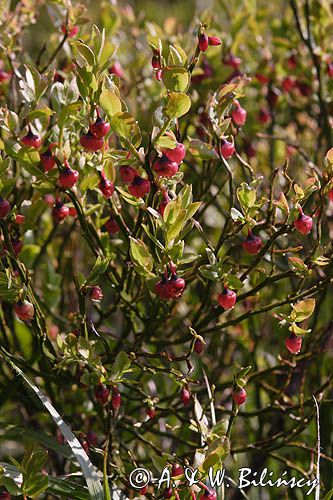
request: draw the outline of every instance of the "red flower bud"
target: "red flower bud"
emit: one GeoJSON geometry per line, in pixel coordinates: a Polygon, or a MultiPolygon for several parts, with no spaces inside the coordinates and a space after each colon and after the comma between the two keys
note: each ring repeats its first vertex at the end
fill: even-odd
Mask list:
{"type": "Polygon", "coordinates": [[[174,477],[180,476],[180,475],[184,474],[184,470],[182,466],[180,464],[174,463],[172,466],[171,476],[174,477]]]}
{"type": "Polygon", "coordinates": [[[329,78],[332,78],[333,76],[333,64],[331,63],[330,62],[327,66],[326,72],[327,70],[327,76],[328,74],[329,78]]]}
{"type": "Polygon", "coordinates": [[[239,389],[237,389],[232,392],[232,398],[234,402],[237,406],[239,406],[245,403],[247,395],[245,389],[243,388],[239,389]]]}
{"type": "Polygon", "coordinates": [[[89,129],[88,134],[81,135],[80,140],[80,144],[87,150],[93,152],[99,151],[103,147],[104,143],[104,142],[103,138],[99,138],[92,134],[89,129]]]}
{"type": "Polygon", "coordinates": [[[74,27],[66,26],[64,23],[61,27],[61,30],[63,34],[69,36],[67,37],[71,38],[75,37],[78,34],[79,28],[78,26],[72,26],[74,27]]]}
{"type": "Polygon", "coordinates": [[[114,191],[114,184],[108,179],[104,177],[102,177],[99,184],[99,188],[105,198],[107,199],[111,197],[114,191]]]}
{"type": "Polygon", "coordinates": [[[42,142],[42,140],[40,136],[33,134],[29,126],[29,130],[28,132],[21,140],[22,143],[26,146],[31,147],[37,149],[41,146],[42,142]]]}
{"type": "Polygon", "coordinates": [[[234,306],[236,302],[237,296],[235,292],[225,286],[223,290],[223,292],[218,295],[218,304],[226,310],[232,309],[234,306]]]}
{"type": "Polygon", "coordinates": [[[110,129],[110,124],[102,119],[99,115],[95,122],[96,123],[91,124],[89,128],[90,132],[95,136],[99,138],[103,138],[106,136],[110,129]]]}
{"type": "Polygon", "coordinates": [[[158,54],[154,54],[152,58],[151,63],[153,69],[161,69],[160,62],[160,56],[158,54]]]}
{"type": "Polygon", "coordinates": [[[14,309],[18,317],[23,321],[28,321],[34,318],[34,312],[35,314],[34,306],[29,301],[25,300],[24,302],[19,302],[15,304],[14,309]]]}
{"type": "Polygon", "coordinates": [[[59,200],[57,200],[52,210],[52,215],[56,222],[61,222],[68,217],[69,213],[69,208],[65,205],[59,200]]]}
{"type": "Polygon", "coordinates": [[[246,241],[244,241],[242,245],[245,250],[250,254],[253,255],[258,254],[262,246],[262,241],[260,237],[253,235],[252,231],[249,231],[248,234],[246,241]]]}
{"type": "Polygon", "coordinates": [[[162,199],[158,207],[158,211],[162,217],[163,217],[165,209],[167,205],[171,200],[167,192],[165,191],[163,191],[162,195],[162,199]]]}
{"type": "Polygon", "coordinates": [[[155,284],[155,292],[160,298],[165,299],[169,299],[168,292],[166,285],[167,285],[168,281],[164,276],[159,282],[155,284]]]}
{"type": "Polygon", "coordinates": [[[17,239],[11,238],[11,242],[12,244],[13,250],[16,256],[19,255],[23,247],[23,241],[19,239],[17,239]]]}
{"type": "Polygon", "coordinates": [[[261,73],[256,73],[256,75],[255,75],[257,79],[261,85],[265,85],[269,83],[270,81],[270,77],[261,73]]]}
{"type": "Polygon", "coordinates": [[[11,495],[7,492],[0,492],[0,500],[11,500],[11,495]]]}
{"type": "Polygon", "coordinates": [[[153,164],[153,168],[157,175],[161,177],[165,177],[169,178],[174,176],[178,171],[179,168],[177,163],[173,161],[170,161],[168,157],[166,156],[161,156],[163,157],[158,157],[153,164]]]}
{"type": "Polygon", "coordinates": [[[188,406],[191,400],[191,394],[190,390],[184,387],[183,387],[181,391],[181,401],[183,402],[184,406],[188,406]]]}
{"type": "Polygon", "coordinates": [[[25,220],[25,216],[20,214],[17,214],[15,217],[15,222],[17,225],[21,225],[24,224],[25,220]]]}
{"type": "Polygon", "coordinates": [[[10,204],[7,200],[3,199],[0,195],[0,219],[5,219],[8,214],[10,210],[10,204]]]}
{"type": "Polygon", "coordinates": [[[165,499],[170,499],[172,497],[173,493],[173,491],[171,487],[164,489],[163,495],[165,499]]]}
{"type": "Polygon", "coordinates": [[[286,348],[293,354],[297,354],[301,351],[302,343],[302,337],[299,337],[297,336],[293,333],[291,333],[289,337],[286,339],[285,344],[286,348]]]}
{"type": "Polygon", "coordinates": [[[205,52],[207,49],[209,44],[209,40],[207,35],[205,33],[201,33],[203,34],[198,35],[198,46],[200,50],[200,51],[205,52]]]}
{"type": "Polygon", "coordinates": [[[115,218],[111,216],[109,220],[105,223],[105,227],[107,231],[110,235],[113,235],[119,232],[120,229],[118,224],[115,218]]]}
{"type": "Polygon", "coordinates": [[[294,226],[296,230],[302,234],[306,235],[311,232],[313,221],[311,217],[304,214],[301,208],[300,210],[300,214],[298,218],[294,221],[294,226]]]}
{"type": "Polygon", "coordinates": [[[228,141],[224,139],[222,139],[220,146],[220,151],[222,156],[226,159],[230,159],[233,155],[235,151],[235,148],[233,143],[228,141]]]}
{"type": "Polygon", "coordinates": [[[98,441],[97,439],[97,435],[92,431],[88,431],[87,435],[86,437],[89,444],[89,445],[94,447],[96,446],[98,441]]]}
{"type": "Polygon", "coordinates": [[[296,69],[297,65],[297,59],[295,54],[291,54],[287,60],[287,65],[289,69],[296,69]]]}
{"type": "Polygon", "coordinates": [[[45,172],[47,172],[51,170],[56,164],[56,161],[52,153],[51,147],[49,146],[47,150],[44,153],[40,154],[40,159],[43,166],[45,172]]]}
{"type": "Polygon", "coordinates": [[[229,56],[228,57],[224,59],[224,64],[230,66],[236,71],[237,71],[242,62],[240,58],[233,55],[234,54],[229,54],[229,56]]]}
{"type": "Polygon", "coordinates": [[[123,78],[124,77],[124,73],[120,63],[117,60],[111,67],[110,65],[109,72],[111,74],[113,74],[119,77],[119,78],[123,78]]]}
{"type": "Polygon", "coordinates": [[[168,148],[164,148],[163,147],[162,152],[170,161],[175,162],[179,165],[183,160],[186,154],[186,150],[183,144],[177,142],[175,148],[173,149],[168,148]]]}
{"type": "Polygon", "coordinates": [[[156,411],[154,407],[149,406],[146,410],[146,413],[148,417],[152,420],[154,419],[156,415],[156,411]]]}
{"type": "Polygon", "coordinates": [[[236,109],[233,110],[231,114],[233,120],[235,124],[239,126],[243,126],[245,124],[247,116],[247,112],[238,102],[235,102],[236,106],[236,109]]]}
{"type": "Polygon", "coordinates": [[[185,288],[185,283],[184,279],[178,277],[174,274],[167,282],[165,286],[166,292],[169,299],[179,299],[182,294],[185,288]]]}
{"type": "Polygon", "coordinates": [[[130,166],[124,165],[119,168],[120,175],[124,183],[131,184],[134,180],[137,175],[138,177],[138,173],[137,170],[130,166]]]}
{"type": "Polygon", "coordinates": [[[194,350],[199,356],[202,353],[203,349],[203,345],[202,341],[198,338],[197,338],[194,343],[194,350]]]}
{"type": "Polygon", "coordinates": [[[208,48],[208,36],[205,34],[207,33],[201,33],[198,37],[198,46],[201,51],[202,52],[206,52],[206,51],[208,48]]]}
{"type": "Polygon", "coordinates": [[[291,91],[291,90],[295,88],[296,82],[294,78],[290,76],[286,76],[282,81],[282,86],[283,90],[287,93],[291,91]]]}
{"type": "Polygon", "coordinates": [[[103,298],[103,294],[102,289],[98,286],[93,286],[90,291],[89,297],[90,295],[91,300],[96,301],[101,301],[103,298]]]}
{"type": "Polygon", "coordinates": [[[139,176],[135,176],[133,183],[128,187],[129,193],[138,198],[143,197],[150,191],[150,181],[139,176]]]}
{"type": "Polygon", "coordinates": [[[67,188],[71,188],[75,185],[78,180],[79,176],[79,172],[71,168],[68,164],[66,160],[65,161],[65,166],[61,171],[59,175],[59,183],[62,187],[67,188]]]}
{"type": "Polygon", "coordinates": [[[217,499],[217,495],[215,491],[211,491],[207,489],[208,490],[205,490],[204,494],[199,497],[199,500],[215,500],[217,499]]]}
{"type": "Polygon", "coordinates": [[[98,403],[102,406],[106,405],[108,401],[109,397],[109,391],[107,387],[103,384],[99,384],[95,389],[95,396],[98,403]]]}
{"type": "Polygon", "coordinates": [[[77,216],[77,212],[75,207],[68,207],[69,213],[68,211],[68,215],[72,217],[76,217],[77,216]]]}
{"type": "Polygon", "coordinates": [[[119,410],[119,409],[121,405],[121,396],[117,388],[114,388],[112,392],[112,397],[111,402],[112,406],[115,411],[119,410]]]}
{"type": "Polygon", "coordinates": [[[271,115],[270,111],[265,108],[261,108],[259,111],[258,120],[259,118],[260,123],[265,124],[267,124],[271,119],[271,115]]]}
{"type": "Polygon", "coordinates": [[[3,70],[0,70],[0,84],[5,83],[6,83],[10,80],[11,76],[11,74],[3,70]]]}
{"type": "Polygon", "coordinates": [[[217,46],[222,44],[222,42],[220,38],[214,36],[210,36],[209,38],[208,36],[208,44],[211,46],[217,46]]]}

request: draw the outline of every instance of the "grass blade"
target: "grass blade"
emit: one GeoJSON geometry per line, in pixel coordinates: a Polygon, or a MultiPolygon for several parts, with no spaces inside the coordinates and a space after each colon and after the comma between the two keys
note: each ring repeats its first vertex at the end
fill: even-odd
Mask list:
{"type": "Polygon", "coordinates": [[[72,432],[69,426],[66,424],[61,416],[47,398],[34,383],[32,383],[19,367],[17,367],[3,349],[1,349],[2,354],[5,359],[12,368],[19,376],[23,378],[28,385],[35,393],[42,403],[44,407],[49,413],[56,424],[62,433],[75,456],[81,468],[83,474],[90,494],[90,498],[94,500],[104,500],[104,493],[103,488],[99,480],[96,469],[83,449],[79,441],[72,432]]]}

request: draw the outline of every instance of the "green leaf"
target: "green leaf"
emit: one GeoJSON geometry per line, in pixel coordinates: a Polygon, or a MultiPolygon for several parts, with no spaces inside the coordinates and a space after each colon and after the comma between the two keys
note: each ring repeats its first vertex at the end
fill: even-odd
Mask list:
{"type": "Polygon", "coordinates": [[[289,206],[286,198],[284,194],[285,193],[281,193],[278,200],[273,200],[273,204],[279,208],[283,213],[289,214],[289,206]]]}
{"type": "Polygon", "coordinates": [[[288,260],[289,265],[292,271],[293,271],[298,275],[303,276],[307,276],[312,273],[311,272],[308,267],[303,261],[303,260],[297,257],[289,257],[288,260]]]}
{"type": "Polygon", "coordinates": [[[38,473],[31,477],[29,477],[27,481],[23,481],[23,483],[22,488],[25,495],[31,497],[37,496],[46,490],[48,486],[48,475],[46,474],[38,473]]]}
{"type": "Polygon", "coordinates": [[[140,268],[142,273],[147,274],[151,274],[153,267],[153,260],[147,247],[145,243],[141,240],[130,237],[130,252],[131,258],[134,264],[140,268]]]}
{"type": "Polygon", "coordinates": [[[117,113],[121,112],[122,110],[122,105],[121,101],[114,91],[106,89],[101,93],[100,98],[100,106],[102,107],[109,117],[111,117],[117,113]]]}
{"type": "MultiPolygon", "coordinates": [[[[333,489],[331,489],[325,496],[323,500],[332,500],[333,496],[333,489]]],[[[333,147],[332,149],[332,155],[333,153],[333,147]]]]}
{"type": "Polygon", "coordinates": [[[27,244],[25,245],[24,245],[22,250],[20,254],[20,260],[25,264],[27,268],[31,268],[33,265],[35,259],[40,252],[40,246],[35,244],[27,244]]]}
{"type": "Polygon", "coordinates": [[[210,159],[218,159],[218,155],[216,151],[213,146],[202,141],[198,139],[192,139],[194,140],[190,140],[190,144],[189,149],[193,156],[195,156],[200,157],[200,158],[209,160],[210,159]]]}
{"type": "Polygon", "coordinates": [[[49,78],[39,73],[37,69],[34,66],[30,65],[25,65],[26,71],[26,77],[28,81],[29,79],[29,86],[31,83],[31,79],[32,77],[34,83],[32,87],[30,88],[34,88],[35,99],[36,103],[40,98],[45,93],[50,82],[49,78]]]}
{"type": "Polygon", "coordinates": [[[15,302],[19,291],[19,287],[16,283],[16,282],[11,279],[9,281],[9,278],[6,273],[2,272],[0,272],[0,298],[3,300],[10,302],[15,302]]]}
{"type": "Polygon", "coordinates": [[[213,281],[220,281],[222,278],[223,274],[221,269],[216,265],[212,266],[213,265],[202,265],[204,266],[200,266],[199,271],[201,275],[202,276],[207,279],[213,281]]]}
{"type": "Polygon", "coordinates": [[[27,475],[34,475],[41,471],[45,465],[47,461],[48,457],[48,453],[44,450],[38,447],[36,443],[29,447],[24,456],[22,463],[22,467],[24,471],[27,475]]]}
{"type": "Polygon", "coordinates": [[[292,323],[289,327],[289,331],[297,335],[303,335],[311,332],[311,329],[303,329],[299,327],[296,323],[292,323]]]}
{"type": "Polygon", "coordinates": [[[89,46],[84,43],[80,41],[77,41],[73,43],[77,48],[80,54],[87,62],[91,67],[95,66],[96,62],[96,59],[94,53],[89,46]]]}
{"type": "Polygon", "coordinates": [[[39,154],[35,149],[23,147],[17,153],[17,160],[24,165],[25,168],[33,175],[43,178],[47,178],[43,172],[37,168],[32,168],[40,162],[40,158],[39,154]]]}
{"type": "Polygon", "coordinates": [[[40,430],[36,431],[25,427],[21,427],[16,425],[10,424],[6,422],[0,421],[0,428],[2,432],[0,435],[0,440],[3,438],[7,439],[16,440],[22,442],[25,440],[32,440],[40,444],[49,449],[51,449],[60,454],[68,459],[75,461],[75,458],[71,451],[69,447],[61,444],[53,437],[42,433],[40,430]]]}
{"type": "Polygon", "coordinates": [[[59,115],[58,120],[59,127],[63,127],[69,117],[73,114],[75,115],[80,110],[82,106],[82,102],[80,101],[76,101],[78,102],[73,102],[63,107],[59,115]]]}
{"type": "Polygon", "coordinates": [[[111,128],[115,134],[130,141],[134,147],[139,147],[141,143],[141,132],[139,127],[137,123],[131,114],[127,112],[118,112],[112,116],[111,124],[111,128]]]}
{"type": "Polygon", "coordinates": [[[237,196],[240,203],[246,212],[249,208],[250,208],[254,206],[256,201],[256,190],[252,187],[250,186],[246,183],[242,183],[240,187],[237,190],[237,196]]]}
{"type": "Polygon", "coordinates": [[[292,305],[292,311],[290,316],[293,322],[299,322],[303,321],[308,318],[312,315],[315,309],[316,304],[315,299],[310,298],[301,301],[296,304],[292,305]]]}
{"type": "Polygon", "coordinates": [[[131,364],[131,362],[128,356],[125,352],[121,351],[117,355],[115,360],[112,366],[110,374],[110,379],[115,382],[121,379],[123,374],[130,368],[131,364]]]}
{"type": "Polygon", "coordinates": [[[167,103],[164,109],[165,115],[172,119],[180,117],[186,114],[189,110],[191,106],[191,100],[188,95],[180,92],[172,92],[168,94],[167,103]]]}
{"type": "Polygon", "coordinates": [[[235,290],[238,290],[243,287],[244,284],[243,283],[240,279],[233,275],[229,274],[228,274],[226,275],[225,276],[225,280],[228,284],[229,287],[235,290]]]}
{"type": "Polygon", "coordinates": [[[169,47],[168,66],[179,66],[179,65],[183,66],[186,60],[186,53],[185,56],[185,61],[179,49],[179,47],[177,48],[171,45],[169,47]]]}
{"type": "Polygon", "coordinates": [[[3,462],[2,462],[0,466],[0,485],[3,485],[11,495],[17,496],[23,494],[20,487],[22,479],[22,477],[18,469],[15,466],[15,473],[10,474],[7,469],[10,467],[14,468],[14,466],[10,466],[3,462]]]}
{"type": "Polygon", "coordinates": [[[313,263],[319,266],[324,266],[328,265],[331,261],[331,259],[330,258],[323,255],[322,256],[318,256],[313,262],[315,262],[313,263]]]}
{"type": "Polygon", "coordinates": [[[37,227],[37,223],[41,215],[46,208],[46,205],[44,200],[40,199],[38,200],[37,200],[28,207],[25,214],[24,231],[36,229],[35,228],[37,227]]]}
{"type": "Polygon", "coordinates": [[[182,200],[180,196],[177,196],[177,198],[169,202],[165,208],[164,212],[163,217],[164,220],[167,225],[172,225],[177,219],[180,210],[182,206],[182,200]]]}
{"type": "Polygon", "coordinates": [[[216,434],[217,436],[221,437],[225,436],[228,427],[228,423],[227,419],[223,419],[216,423],[211,430],[211,432],[212,434],[216,434]]]}
{"type": "MultiPolygon", "coordinates": [[[[62,497],[66,500],[70,498],[72,500],[90,500],[90,496],[87,488],[66,479],[58,478],[49,476],[46,492],[58,496],[62,497]]],[[[16,466],[2,462],[0,469],[0,484],[3,484],[11,495],[17,496],[22,494],[20,486],[22,479],[20,472],[16,466]],[[3,469],[3,476],[1,473],[1,469],[3,469]]]]}
{"type": "Polygon", "coordinates": [[[116,186],[116,190],[120,193],[126,202],[134,206],[139,206],[144,204],[144,201],[133,196],[125,190],[122,188],[118,186],[116,186]]]}
{"type": "Polygon", "coordinates": [[[242,213],[236,209],[237,208],[232,207],[230,213],[232,220],[236,222],[239,221],[245,221],[245,219],[242,213]]]}
{"type": "Polygon", "coordinates": [[[46,491],[51,494],[61,497],[65,499],[78,500],[89,500],[90,496],[88,490],[84,487],[72,481],[65,479],[54,477],[49,476],[49,483],[46,491]]]}
{"type": "Polygon", "coordinates": [[[176,220],[174,222],[168,226],[167,233],[167,238],[169,242],[174,239],[178,237],[184,226],[187,219],[187,212],[185,209],[181,209],[178,213],[176,220]]]}
{"type": "Polygon", "coordinates": [[[176,146],[176,140],[166,135],[165,135],[161,137],[160,137],[158,141],[157,140],[156,145],[160,146],[162,148],[174,149],[176,146]]]}
{"type": "Polygon", "coordinates": [[[100,180],[97,174],[97,173],[94,172],[85,176],[84,177],[80,183],[80,188],[82,192],[86,192],[88,189],[92,189],[96,187],[99,183],[100,180]]]}
{"type": "Polygon", "coordinates": [[[100,276],[105,273],[109,265],[111,259],[110,258],[106,258],[102,259],[101,257],[97,257],[97,258],[93,267],[89,274],[85,284],[86,285],[95,283],[100,276]]]}
{"type": "Polygon", "coordinates": [[[0,163],[0,177],[4,175],[5,171],[6,172],[10,165],[11,159],[8,157],[0,163]]]}
{"type": "Polygon", "coordinates": [[[171,66],[163,68],[162,73],[162,80],[168,91],[180,92],[184,92],[188,88],[189,82],[189,73],[185,68],[181,67],[169,67],[171,66]]]}
{"type": "Polygon", "coordinates": [[[222,462],[227,456],[230,452],[230,444],[229,440],[226,436],[222,436],[212,442],[209,446],[206,454],[206,458],[200,468],[202,470],[206,472],[208,471],[210,467],[214,467],[217,463],[222,462]]]}
{"type": "Polygon", "coordinates": [[[0,193],[3,198],[7,198],[12,191],[16,183],[16,180],[14,179],[9,179],[7,180],[0,180],[0,193]]]}
{"type": "Polygon", "coordinates": [[[32,121],[36,119],[43,119],[43,118],[52,116],[55,113],[49,107],[45,106],[46,107],[36,109],[29,112],[28,117],[29,121],[32,121]]]}
{"type": "Polygon", "coordinates": [[[186,219],[188,220],[194,216],[197,211],[200,207],[202,203],[202,202],[198,201],[200,202],[194,202],[190,204],[186,211],[186,219]]]}

